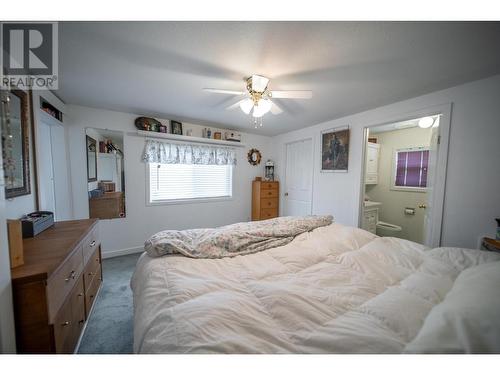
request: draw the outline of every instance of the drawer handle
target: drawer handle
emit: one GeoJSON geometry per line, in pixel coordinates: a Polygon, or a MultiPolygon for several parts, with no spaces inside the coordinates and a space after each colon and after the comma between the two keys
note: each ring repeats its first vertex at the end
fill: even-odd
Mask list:
{"type": "Polygon", "coordinates": [[[89,276],[93,276],[93,272],[89,272],[88,274],[89,276]]]}
{"type": "Polygon", "coordinates": [[[68,326],[72,323],[69,321],[66,321],[60,325],[64,327],[64,326],[68,326]]]}
{"type": "Polygon", "coordinates": [[[96,241],[94,240],[90,243],[90,247],[94,247],[96,245],[96,241]]]}
{"type": "Polygon", "coordinates": [[[83,319],[79,321],[79,324],[83,324],[84,323],[84,319],[83,319]]]}
{"type": "Polygon", "coordinates": [[[79,293],[78,296],[78,297],[82,297],[85,295],[83,293],[79,293]]]}
{"type": "Polygon", "coordinates": [[[73,279],[74,281],[76,274],[76,273],[73,269],[70,274],[65,280],[67,282],[73,279]]]}

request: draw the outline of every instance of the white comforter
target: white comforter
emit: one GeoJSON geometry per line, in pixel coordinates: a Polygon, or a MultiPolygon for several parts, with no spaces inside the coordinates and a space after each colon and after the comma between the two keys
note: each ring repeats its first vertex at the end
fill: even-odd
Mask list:
{"type": "Polygon", "coordinates": [[[400,353],[417,334],[430,310],[441,302],[463,270],[481,263],[500,260],[500,255],[483,251],[452,248],[429,249],[415,243],[395,238],[381,238],[360,229],[333,224],[300,235],[287,245],[248,255],[219,259],[193,259],[178,255],[155,258],[143,255],[139,261],[131,283],[134,294],[134,352],[143,353],[400,353]]]}

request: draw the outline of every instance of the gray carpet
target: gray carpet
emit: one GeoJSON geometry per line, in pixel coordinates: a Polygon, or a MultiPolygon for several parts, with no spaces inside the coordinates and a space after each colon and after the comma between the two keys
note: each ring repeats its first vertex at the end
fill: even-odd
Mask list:
{"type": "Polygon", "coordinates": [[[133,353],[133,311],[132,292],[130,288],[130,280],[140,253],[107,259],[103,260],[103,284],[81,342],[78,353],[87,354],[118,354],[133,353]]]}

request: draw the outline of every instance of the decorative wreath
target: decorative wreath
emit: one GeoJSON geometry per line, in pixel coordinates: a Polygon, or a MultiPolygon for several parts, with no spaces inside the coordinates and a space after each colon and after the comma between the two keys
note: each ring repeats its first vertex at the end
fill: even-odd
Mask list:
{"type": "Polygon", "coordinates": [[[261,158],[262,157],[260,151],[256,149],[250,149],[247,155],[248,161],[251,165],[255,166],[261,163],[261,158]]]}

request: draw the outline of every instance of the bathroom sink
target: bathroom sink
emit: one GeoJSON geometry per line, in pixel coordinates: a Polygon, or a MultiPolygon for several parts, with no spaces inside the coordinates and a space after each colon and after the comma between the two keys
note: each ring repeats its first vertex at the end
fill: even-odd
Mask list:
{"type": "Polygon", "coordinates": [[[369,201],[364,201],[364,207],[377,207],[382,205],[382,203],[381,202],[369,201]]]}

